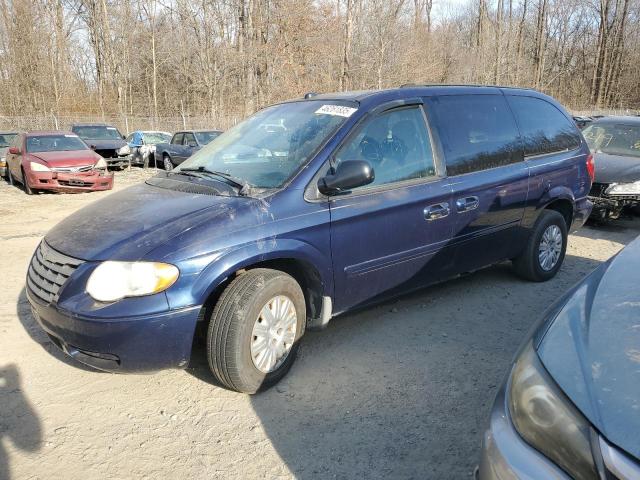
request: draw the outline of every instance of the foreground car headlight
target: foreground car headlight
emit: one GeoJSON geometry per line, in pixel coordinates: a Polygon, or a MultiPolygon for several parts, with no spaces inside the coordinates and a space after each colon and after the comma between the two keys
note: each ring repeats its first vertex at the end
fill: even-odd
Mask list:
{"type": "Polygon", "coordinates": [[[104,158],[100,158],[96,163],[94,166],[94,168],[99,169],[107,168],[109,166],[104,158]]]}
{"type": "Polygon", "coordinates": [[[164,291],[176,281],[179,275],[178,268],[170,264],[151,262],[130,262],[106,261],[97,267],[91,275],[87,283],[86,290],[89,295],[97,301],[112,302],[126,297],[150,295],[164,291]]]}
{"type": "Polygon", "coordinates": [[[126,145],[122,147],[117,151],[118,156],[119,155],[127,155],[131,153],[130,147],[128,145],[126,145]]]}
{"type": "Polygon", "coordinates": [[[50,168],[43,164],[35,162],[30,162],[30,169],[35,172],[47,172],[51,171],[50,168]]]}
{"type": "Polygon", "coordinates": [[[629,183],[613,183],[606,189],[605,194],[612,195],[640,195],[640,181],[629,183]]]}
{"type": "Polygon", "coordinates": [[[587,479],[599,479],[594,462],[590,442],[590,424],[557,386],[546,371],[531,343],[521,354],[512,370],[510,384],[508,404],[513,422],[518,432],[526,442],[549,458],[574,478],[587,479]]]}

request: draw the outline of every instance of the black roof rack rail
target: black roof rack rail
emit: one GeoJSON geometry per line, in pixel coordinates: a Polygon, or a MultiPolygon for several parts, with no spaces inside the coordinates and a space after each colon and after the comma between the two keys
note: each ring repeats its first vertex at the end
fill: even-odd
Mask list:
{"type": "Polygon", "coordinates": [[[407,83],[402,85],[398,88],[408,88],[431,87],[475,87],[498,88],[515,88],[525,90],[531,90],[531,88],[514,86],[502,85],[478,84],[457,84],[435,83],[407,83]]]}

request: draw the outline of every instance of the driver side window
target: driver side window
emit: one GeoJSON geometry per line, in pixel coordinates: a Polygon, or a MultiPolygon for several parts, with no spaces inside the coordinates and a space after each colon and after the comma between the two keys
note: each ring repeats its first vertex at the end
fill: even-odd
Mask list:
{"type": "Polygon", "coordinates": [[[335,167],[342,161],[355,160],[364,160],[370,163],[373,168],[375,176],[374,182],[362,188],[367,188],[409,180],[436,176],[436,169],[431,144],[421,108],[416,106],[401,108],[385,112],[367,121],[360,129],[339,151],[335,157],[335,167]]]}

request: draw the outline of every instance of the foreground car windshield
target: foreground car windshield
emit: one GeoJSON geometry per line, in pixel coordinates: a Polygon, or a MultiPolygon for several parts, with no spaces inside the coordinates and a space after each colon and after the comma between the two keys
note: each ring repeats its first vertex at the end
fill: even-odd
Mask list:
{"type": "Polygon", "coordinates": [[[75,133],[82,138],[94,140],[110,140],[121,139],[122,137],[121,135],[115,127],[97,126],[85,126],[81,127],[76,127],[74,130],[75,133]]]}
{"type": "Polygon", "coordinates": [[[50,135],[48,136],[35,136],[27,138],[26,148],[27,152],[33,153],[37,152],[68,151],[86,150],[89,148],[81,139],[74,135],[50,135]]]}
{"type": "Polygon", "coordinates": [[[204,131],[200,132],[194,132],[199,144],[204,145],[210,144],[209,143],[220,135],[220,132],[214,131],[204,131]]]}
{"type": "Polygon", "coordinates": [[[0,134],[0,148],[7,148],[16,136],[16,134],[0,134]]]}
{"type": "Polygon", "coordinates": [[[278,105],[262,110],[223,134],[182,164],[175,171],[200,168],[212,171],[222,172],[243,180],[258,188],[279,188],[302,166],[307,162],[316,151],[356,109],[344,103],[316,101],[306,101],[278,105]]]}
{"type": "Polygon", "coordinates": [[[600,152],[613,155],[640,157],[640,125],[636,125],[612,124],[595,124],[590,126],[582,132],[592,152],[600,152]]]}

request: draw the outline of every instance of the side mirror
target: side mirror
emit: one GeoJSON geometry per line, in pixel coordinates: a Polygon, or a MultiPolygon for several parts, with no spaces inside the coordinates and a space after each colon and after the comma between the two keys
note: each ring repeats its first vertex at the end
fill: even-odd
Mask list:
{"type": "Polygon", "coordinates": [[[372,167],[369,162],[360,160],[341,161],[336,170],[335,173],[327,175],[318,181],[318,188],[321,193],[325,195],[333,195],[372,183],[375,179],[375,175],[372,167]]]}
{"type": "Polygon", "coordinates": [[[189,143],[188,141],[188,146],[192,148],[194,148],[198,146],[196,142],[190,141],[189,143]]]}
{"type": "Polygon", "coordinates": [[[93,144],[89,145],[89,147],[90,149],[95,151],[97,147],[96,145],[93,144]]]}
{"type": "Polygon", "coordinates": [[[8,151],[9,154],[18,155],[21,153],[19,148],[14,146],[12,147],[10,147],[8,151]]]}

